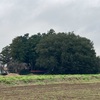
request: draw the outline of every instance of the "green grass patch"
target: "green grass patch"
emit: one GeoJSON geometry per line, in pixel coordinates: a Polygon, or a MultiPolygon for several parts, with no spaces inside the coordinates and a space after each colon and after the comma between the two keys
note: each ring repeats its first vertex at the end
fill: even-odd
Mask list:
{"type": "Polygon", "coordinates": [[[89,83],[100,82],[100,74],[90,74],[92,75],[88,74],[90,75],[27,75],[13,76],[0,76],[0,83],[3,84],[15,85],[19,85],[23,84],[21,85],[26,84],[45,84],[60,83],[71,83],[69,84],[78,83],[89,83]]]}

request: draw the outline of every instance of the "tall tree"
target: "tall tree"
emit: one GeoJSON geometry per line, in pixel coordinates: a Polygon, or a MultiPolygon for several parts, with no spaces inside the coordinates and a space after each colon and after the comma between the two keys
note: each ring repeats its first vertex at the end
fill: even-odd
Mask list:
{"type": "Polygon", "coordinates": [[[37,44],[38,44],[41,38],[42,38],[40,33],[36,34],[38,35],[33,35],[29,38],[28,43],[28,48],[29,54],[28,52],[29,61],[31,69],[31,70],[34,69],[35,71],[36,67],[35,66],[36,60],[38,56],[38,54],[37,54],[35,49],[37,44]]]}
{"type": "Polygon", "coordinates": [[[81,74],[86,73],[94,73],[98,72],[98,66],[96,66],[96,54],[94,49],[93,44],[89,39],[78,36],[77,36],[72,32],[68,32],[70,33],[62,33],[54,34],[56,33],[49,34],[42,39],[39,43],[36,48],[36,50],[39,55],[38,59],[37,60],[36,65],[40,67],[42,69],[44,69],[48,71],[48,73],[74,73],[72,74],[79,73],[81,74]]]}
{"type": "Polygon", "coordinates": [[[41,33],[35,34],[29,37],[29,35],[28,33],[23,36],[19,36],[13,39],[12,43],[4,48],[3,49],[0,55],[0,61],[1,61],[5,64],[9,64],[9,69],[11,69],[11,70],[16,72],[21,71],[22,69],[28,67],[26,66],[27,64],[29,69],[34,70],[45,70],[48,72],[46,73],[61,74],[67,74],[65,73],[72,74],[81,74],[88,73],[86,74],[92,73],[96,73],[100,72],[100,57],[96,57],[96,54],[93,46],[93,42],[90,40],[84,37],[80,37],[80,36],[74,34],[74,32],[70,32],[66,33],[62,32],[57,33],[52,29],[51,29],[46,33],[39,34],[41,33]],[[12,66],[16,66],[16,68],[14,67],[12,66]],[[10,65],[9,63],[10,61],[10,65]]]}
{"type": "Polygon", "coordinates": [[[2,64],[8,64],[11,60],[12,59],[11,54],[11,50],[10,46],[7,46],[3,48],[1,53],[0,54],[0,61],[2,61],[2,64]]]}
{"type": "Polygon", "coordinates": [[[29,39],[28,34],[23,35],[25,36],[19,36],[13,39],[11,46],[10,44],[11,48],[11,54],[14,60],[21,62],[28,63],[29,62],[28,59],[29,61],[28,57],[27,52],[28,54],[28,37],[29,39]]]}

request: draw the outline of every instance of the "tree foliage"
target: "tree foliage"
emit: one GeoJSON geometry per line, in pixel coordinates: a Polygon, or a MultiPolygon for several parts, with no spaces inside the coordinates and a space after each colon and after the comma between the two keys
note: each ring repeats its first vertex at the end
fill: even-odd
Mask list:
{"type": "Polygon", "coordinates": [[[75,35],[73,32],[63,33],[65,32],[57,33],[52,29],[46,33],[44,33],[40,34],[40,33],[33,35],[29,37],[29,34],[25,34],[24,36],[19,36],[13,39],[13,40],[9,47],[4,47],[6,48],[1,51],[2,57],[0,57],[4,60],[1,60],[5,63],[9,62],[9,60],[13,60],[11,61],[21,63],[26,63],[29,69],[34,70],[44,70],[47,72],[45,73],[60,74],[82,74],[87,73],[85,74],[94,73],[98,73],[100,70],[100,57],[97,57],[93,46],[93,42],[90,40],[84,37],[80,37],[79,35],[75,35]]]}

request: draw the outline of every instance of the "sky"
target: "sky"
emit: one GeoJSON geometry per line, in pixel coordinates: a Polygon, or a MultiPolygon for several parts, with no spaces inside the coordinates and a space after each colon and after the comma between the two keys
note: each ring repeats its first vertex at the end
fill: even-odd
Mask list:
{"type": "Polygon", "coordinates": [[[94,48],[96,52],[97,56],[100,56],[100,44],[99,46],[100,40],[100,0],[0,0],[0,50],[1,52],[2,48],[10,44],[15,37],[23,35],[26,33],[29,33],[30,35],[30,36],[39,32],[42,33],[49,31],[50,29],[54,29],[57,32],[70,32],[74,31],[75,34],[80,36],[85,37],[91,40],[94,44],[94,48]]]}

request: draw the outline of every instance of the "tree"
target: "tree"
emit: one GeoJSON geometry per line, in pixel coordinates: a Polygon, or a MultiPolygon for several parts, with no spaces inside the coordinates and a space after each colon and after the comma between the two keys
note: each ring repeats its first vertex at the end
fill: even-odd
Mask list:
{"type": "Polygon", "coordinates": [[[0,60],[2,63],[3,64],[8,64],[12,58],[11,55],[11,50],[10,46],[7,46],[3,48],[1,53],[0,54],[0,60]]]}
{"type": "Polygon", "coordinates": [[[100,57],[97,57],[93,46],[93,42],[90,40],[84,37],[80,37],[79,35],[75,35],[74,32],[70,32],[66,33],[62,32],[57,33],[52,29],[51,29],[46,33],[39,34],[41,33],[35,34],[29,37],[29,35],[28,33],[23,36],[17,36],[17,37],[13,39],[12,43],[4,48],[3,49],[0,55],[0,62],[1,60],[3,64],[7,64],[9,65],[8,67],[10,71],[17,72],[24,72],[21,70],[25,69],[32,70],[46,70],[47,73],[58,74],[83,74],[96,73],[100,72],[100,57]]]}
{"type": "Polygon", "coordinates": [[[56,33],[48,34],[42,39],[39,43],[36,48],[36,52],[40,55],[39,56],[36,63],[37,66],[41,68],[39,69],[43,69],[47,70],[48,73],[66,73],[73,74],[77,73],[81,74],[86,73],[97,73],[98,71],[98,65],[96,63],[96,54],[94,49],[93,44],[89,39],[78,36],[77,36],[72,32],[68,32],[70,33],[62,33],[54,34],[56,33]]]}
{"type": "Polygon", "coordinates": [[[29,63],[32,71],[34,69],[35,71],[36,67],[35,66],[36,60],[38,56],[38,54],[37,54],[35,49],[37,44],[38,44],[41,38],[42,38],[40,33],[36,34],[38,35],[33,35],[29,38],[28,43],[28,50],[29,54],[28,52],[29,63]]]}
{"type": "Polygon", "coordinates": [[[13,40],[10,46],[11,46],[11,54],[14,62],[21,63],[26,63],[28,66],[30,70],[35,69],[35,64],[37,57],[37,53],[36,55],[35,49],[36,45],[37,45],[41,38],[41,34],[39,32],[37,35],[33,35],[30,37],[29,38],[29,34],[25,34],[24,36],[19,36],[13,39],[13,40]]]}
{"type": "Polygon", "coordinates": [[[1,53],[0,54],[0,74],[5,75],[9,74],[8,73],[8,69],[7,66],[9,66],[9,64],[12,59],[11,54],[11,50],[10,46],[7,46],[3,48],[1,53]],[[6,66],[5,67],[5,65],[6,65],[6,66]]]}
{"type": "Polygon", "coordinates": [[[30,62],[28,60],[27,52],[28,54],[28,46],[27,48],[28,44],[27,45],[28,41],[27,43],[28,39],[28,34],[23,35],[25,36],[19,36],[13,39],[13,40],[10,46],[11,46],[11,54],[14,60],[21,62],[28,62],[26,63],[30,62]]]}

